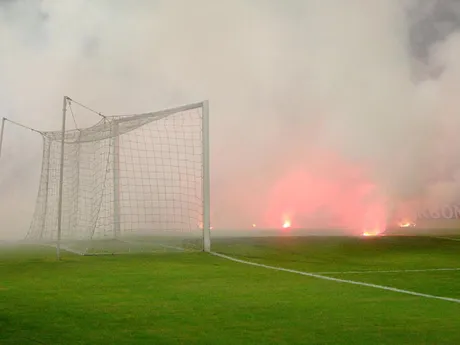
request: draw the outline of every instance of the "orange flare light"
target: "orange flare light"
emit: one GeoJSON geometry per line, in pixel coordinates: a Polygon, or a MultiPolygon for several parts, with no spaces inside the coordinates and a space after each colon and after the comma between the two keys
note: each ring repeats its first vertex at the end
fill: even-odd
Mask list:
{"type": "Polygon", "coordinates": [[[377,230],[369,230],[371,231],[366,231],[362,233],[362,236],[365,237],[370,237],[381,236],[382,232],[383,231],[377,230]]]}
{"type": "Polygon", "coordinates": [[[414,227],[415,225],[416,224],[408,221],[403,221],[405,222],[401,222],[398,224],[400,228],[414,227]]]}
{"type": "Polygon", "coordinates": [[[282,227],[285,229],[290,228],[291,226],[291,221],[289,220],[285,220],[282,227]]]}

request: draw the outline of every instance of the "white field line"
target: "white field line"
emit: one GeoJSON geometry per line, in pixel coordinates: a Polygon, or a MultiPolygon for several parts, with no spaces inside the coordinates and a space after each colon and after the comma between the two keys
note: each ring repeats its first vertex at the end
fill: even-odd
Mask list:
{"type": "MultiPolygon", "coordinates": [[[[180,247],[163,244],[159,243],[161,244],[156,244],[159,246],[168,249],[172,249],[180,251],[185,251],[185,249],[180,247]]],[[[119,239],[119,241],[129,244],[137,245],[141,245],[144,243],[142,242],[138,242],[123,240],[119,239]]]]}
{"type": "Polygon", "coordinates": [[[456,303],[460,304],[460,299],[439,296],[421,293],[380,285],[350,280],[335,278],[322,275],[278,267],[266,265],[248,261],[238,259],[225,255],[213,252],[211,252],[212,255],[235,262],[258,267],[279,271],[298,274],[301,275],[320,279],[324,280],[333,281],[339,283],[343,283],[361,286],[374,288],[389,291],[425,298],[442,300],[456,303]]]}
{"type": "Polygon", "coordinates": [[[181,247],[169,245],[164,244],[160,244],[158,245],[164,248],[171,249],[172,249],[176,250],[180,252],[195,252],[198,250],[189,249],[181,247]]]}
{"type": "MultiPolygon", "coordinates": [[[[66,246],[61,245],[60,248],[60,249],[77,255],[83,256],[86,254],[84,253],[70,248],[66,246]]],[[[55,248],[58,246],[54,244],[43,244],[44,246],[53,247],[51,248],[55,248]]]]}
{"type": "Polygon", "coordinates": [[[379,270],[357,271],[347,271],[325,272],[313,272],[311,273],[318,274],[328,274],[332,275],[349,274],[364,274],[387,273],[406,273],[425,272],[448,271],[460,271],[460,268],[431,268],[426,269],[413,269],[391,270],[379,270]]]}
{"type": "Polygon", "coordinates": [[[61,250],[62,249],[68,252],[83,256],[84,254],[85,256],[85,253],[77,250],[72,249],[66,246],[61,246],[61,250]]]}
{"type": "Polygon", "coordinates": [[[180,247],[168,245],[162,244],[160,244],[161,247],[169,249],[174,249],[180,251],[185,251],[185,249],[180,247]]]}
{"type": "MultiPolygon", "coordinates": [[[[87,253],[70,248],[71,247],[63,246],[61,245],[60,249],[67,252],[81,256],[112,256],[115,254],[111,253],[87,253]]],[[[58,246],[55,244],[43,244],[43,246],[47,246],[50,247],[55,248],[58,246]]],[[[131,254],[128,252],[118,252],[117,255],[126,254],[131,254]]]]}

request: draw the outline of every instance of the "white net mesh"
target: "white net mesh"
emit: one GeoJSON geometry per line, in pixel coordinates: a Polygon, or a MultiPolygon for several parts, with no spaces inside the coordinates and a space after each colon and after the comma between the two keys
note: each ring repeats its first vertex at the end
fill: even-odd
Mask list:
{"type": "MultiPolygon", "coordinates": [[[[179,109],[146,114],[105,118],[94,126],[86,129],[69,131],[65,134],[61,237],[63,241],[87,241],[142,237],[156,235],[166,248],[171,243],[182,248],[185,239],[196,239],[195,246],[201,246],[203,211],[203,148],[202,107],[200,103],[179,109]]],[[[40,185],[34,216],[27,239],[52,241],[57,240],[61,146],[62,132],[46,132],[40,185]]]]}

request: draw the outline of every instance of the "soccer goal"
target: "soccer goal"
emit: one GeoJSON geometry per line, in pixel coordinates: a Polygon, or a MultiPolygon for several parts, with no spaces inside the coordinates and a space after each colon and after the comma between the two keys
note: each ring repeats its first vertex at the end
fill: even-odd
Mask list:
{"type": "Polygon", "coordinates": [[[66,130],[67,109],[72,100],[65,96],[64,101],[62,131],[39,132],[43,137],[43,150],[41,171],[35,210],[26,240],[56,245],[59,254],[62,249],[85,255],[109,254],[134,252],[177,251],[197,250],[210,251],[209,128],[209,113],[207,101],[155,112],[134,115],[112,116],[101,116],[101,120],[89,128],[66,130]]]}

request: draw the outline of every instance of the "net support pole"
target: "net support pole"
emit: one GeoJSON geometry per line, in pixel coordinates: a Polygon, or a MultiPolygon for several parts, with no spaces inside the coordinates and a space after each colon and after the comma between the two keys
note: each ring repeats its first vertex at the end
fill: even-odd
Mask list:
{"type": "Polygon", "coordinates": [[[112,165],[113,173],[113,198],[114,196],[113,205],[113,223],[113,238],[117,238],[120,233],[120,206],[119,202],[120,200],[119,177],[119,126],[117,121],[113,121],[113,137],[112,141],[113,149],[113,167],[112,165]]]}
{"type": "Polygon", "coordinates": [[[66,114],[68,98],[66,95],[63,99],[62,120],[61,144],[60,163],[60,171],[59,186],[58,209],[57,234],[57,241],[56,250],[57,260],[60,260],[60,250],[62,230],[62,216],[63,196],[64,164],[65,142],[66,120],[66,114]]]}
{"type": "Polygon", "coordinates": [[[203,205],[203,252],[211,252],[211,237],[210,230],[211,226],[210,221],[210,165],[209,142],[209,103],[207,100],[202,103],[202,137],[203,153],[202,151],[203,159],[203,179],[202,183],[203,205]]]}
{"type": "Polygon", "coordinates": [[[0,131],[0,158],[1,156],[2,148],[3,138],[5,123],[6,119],[4,116],[2,119],[0,131]]]}

